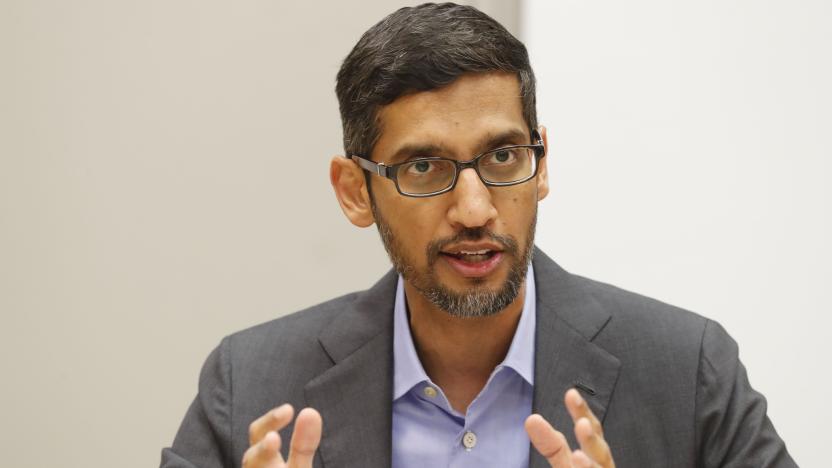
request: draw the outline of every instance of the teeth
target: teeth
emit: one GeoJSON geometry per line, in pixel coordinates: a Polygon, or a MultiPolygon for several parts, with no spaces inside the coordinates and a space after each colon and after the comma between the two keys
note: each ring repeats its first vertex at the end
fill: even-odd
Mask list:
{"type": "Polygon", "coordinates": [[[458,254],[461,255],[484,255],[490,251],[486,249],[483,250],[475,251],[459,251],[458,254]]]}

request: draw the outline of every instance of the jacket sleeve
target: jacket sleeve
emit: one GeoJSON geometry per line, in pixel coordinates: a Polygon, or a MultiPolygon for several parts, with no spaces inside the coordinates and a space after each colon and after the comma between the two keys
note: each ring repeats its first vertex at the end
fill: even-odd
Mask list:
{"type": "Polygon", "coordinates": [[[750,386],[745,369],[739,359],[737,344],[720,325],[709,320],[705,327],[700,355],[696,401],[696,431],[699,465],[703,467],[738,468],[742,467],[767,468],[793,467],[797,466],[786,450],[785,444],[776,432],[766,413],[767,405],[765,397],[750,386]]]}
{"type": "Polygon", "coordinates": [[[238,466],[231,458],[231,379],[227,340],[226,338],[208,357],[200,373],[198,393],[188,410],[171,447],[162,449],[161,468],[217,468],[238,466]]]}

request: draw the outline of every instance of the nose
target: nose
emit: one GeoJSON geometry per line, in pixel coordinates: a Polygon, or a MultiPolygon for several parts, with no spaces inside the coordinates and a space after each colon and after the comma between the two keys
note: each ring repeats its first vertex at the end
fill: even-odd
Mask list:
{"type": "Polygon", "coordinates": [[[453,203],[448,211],[449,222],[456,227],[470,228],[485,227],[497,218],[497,210],[493,203],[491,191],[484,184],[473,168],[467,168],[460,171],[456,185],[451,194],[453,198],[453,203]]]}

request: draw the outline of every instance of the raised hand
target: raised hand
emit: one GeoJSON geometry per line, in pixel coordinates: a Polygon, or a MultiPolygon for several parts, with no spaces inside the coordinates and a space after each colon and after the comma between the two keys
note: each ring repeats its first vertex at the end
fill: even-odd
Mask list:
{"type": "Polygon", "coordinates": [[[574,388],[566,391],[565,402],[568,411],[574,423],[576,437],[580,445],[580,449],[571,450],[564,435],[553,428],[542,416],[535,414],[528,417],[525,423],[525,428],[534,447],[544,456],[552,468],[614,468],[615,466],[609,447],[604,438],[601,425],[584,400],[574,388]]]}
{"type": "Polygon", "coordinates": [[[243,468],[311,468],[315,452],[320,444],[322,428],[322,420],[320,414],[312,408],[305,408],[298,414],[291,440],[288,460],[284,461],[280,451],[282,444],[281,439],[277,431],[287,426],[292,420],[294,413],[293,407],[287,403],[270,411],[253,422],[249,427],[249,439],[250,447],[246,450],[242,462],[243,468]]]}

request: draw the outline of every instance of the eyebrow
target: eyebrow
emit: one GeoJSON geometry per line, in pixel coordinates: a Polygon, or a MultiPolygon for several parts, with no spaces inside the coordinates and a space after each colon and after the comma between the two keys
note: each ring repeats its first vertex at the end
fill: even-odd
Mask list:
{"type": "Polygon", "coordinates": [[[434,144],[426,144],[416,143],[414,144],[406,144],[397,150],[390,159],[390,163],[394,164],[397,163],[402,162],[414,157],[427,157],[434,156],[438,154],[446,154],[449,152],[445,147],[434,144]]]}
{"type": "MultiPolygon", "coordinates": [[[[501,146],[517,144],[529,144],[524,142],[529,139],[528,135],[524,132],[516,128],[512,128],[498,133],[490,133],[486,135],[478,145],[479,152],[469,156],[473,157],[486,151],[496,149],[501,146]]],[[[440,144],[424,143],[415,143],[411,144],[406,144],[397,149],[390,159],[390,164],[398,163],[417,156],[428,157],[451,153],[448,149],[440,144]]]]}

